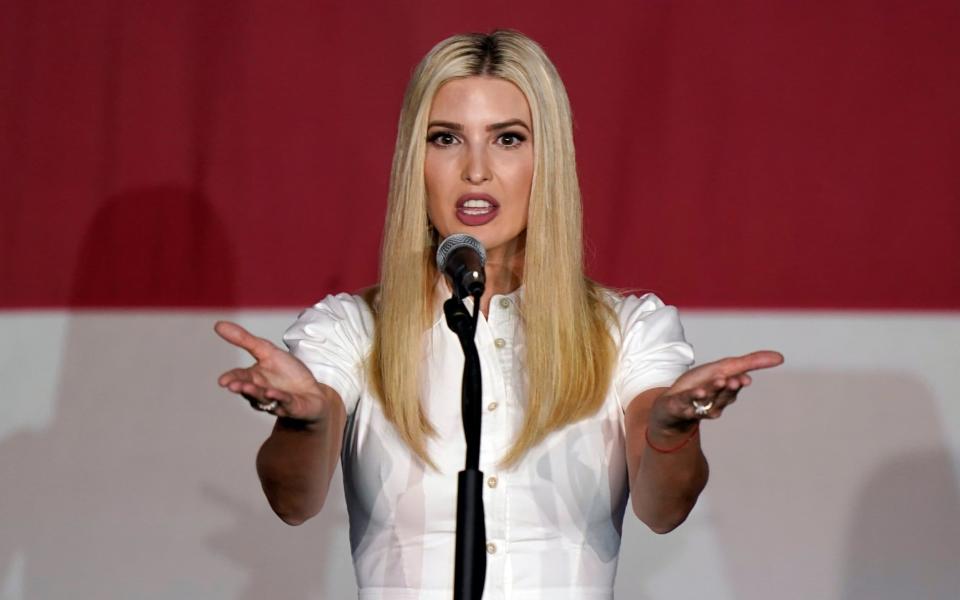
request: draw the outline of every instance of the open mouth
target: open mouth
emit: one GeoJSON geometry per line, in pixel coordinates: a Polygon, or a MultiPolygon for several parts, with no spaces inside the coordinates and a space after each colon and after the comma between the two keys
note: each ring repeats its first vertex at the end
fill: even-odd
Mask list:
{"type": "Polygon", "coordinates": [[[482,225],[492,220],[496,215],[499,208],[499,204],[492,196],[485,194],[465,194],[458,199],[456,205],[457,217],[460,222],[469,226],[473,226],[482,225]]]}
{"type": "Polygon", "coordinates": [[[497,216],[497,212],[500,208],[500,203],[492,196],[488,194],[463,194],[457,201],[457,220],[466,225],[474,226],[479,225],[483,225],[492,221],[497,216]]]}

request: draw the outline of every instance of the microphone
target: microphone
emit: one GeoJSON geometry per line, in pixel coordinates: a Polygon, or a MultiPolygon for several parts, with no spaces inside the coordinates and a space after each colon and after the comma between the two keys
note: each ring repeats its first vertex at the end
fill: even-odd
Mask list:
{"type": "Polygon", "coordinates": [[[478,298],[483,294],[485,287],[485,274],[484,269],[486,254],[483,245],[475,238],[466,234],[454,234],[444,239],[440,244],[437,251],[436,260],[438,270],[446,275],[452,281],[455,296],[462,300],[468,296],[473,296],[478,298]]]}

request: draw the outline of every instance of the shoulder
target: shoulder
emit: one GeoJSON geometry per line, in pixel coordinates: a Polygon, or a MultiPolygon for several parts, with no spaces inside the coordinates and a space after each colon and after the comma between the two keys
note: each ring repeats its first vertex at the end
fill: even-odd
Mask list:
{"type": "Polygon", "coordinates": [[[624,411],[633,399],[646,390],[658,387],[668,387],[694,363],[693,347],[687,342],[676,307],[666,304],[654,293],[646,293],[639,295],[610,292],[608,296],[610,309],[616,316],[616,326],[613,334],[618,346],[618,363],[613,386],[624,411]]]}
{"type": "Polygon", "coordinates": [[[611,314],[615,321],[615,334],[619,340],[638,329],[649,329],[653,326],[674,328],[678,329],[682,339],[682,329],[677,308],[664,302],[659,296],[651,292],[643,293],[639,295],[620,292],[604,288],[601,293],[605,303],[609,307],[611,314]]]}
{"type": "Polygon", "coordinates": [[[343,402],[348,415],[352,415],[364,385],[363,365],[372,343],[374,327],[373,315],[367,303],[362,296],[348,293],[331,294],[304,311],[283,335],[283,340],[290,352],[307,366],[316,380],[332,387],[339,395],[343,402]]]}
{"type": "Polygon", "coordinates": [[[628,293],[618,291],[607,288],[603,288],[602,292],[606,301],[616,313],[640,310],[638,311],[647,312],[666,307],[675,308],[664,303],[659,296],[652,292],[648,292],[640,294],[628,293]]]}
{"type": "Polygon", "coordinates": [[[300,313],[297,319],[286,332],[283,337],[288,346],[300,340],[309,339],[323,341],[332,337],[344,342],[351,342],[358,345],[365,345],[372,338],[374,327],[374,317],[370,305],[362,294],[338,293],[329,295],[300,313]]]}

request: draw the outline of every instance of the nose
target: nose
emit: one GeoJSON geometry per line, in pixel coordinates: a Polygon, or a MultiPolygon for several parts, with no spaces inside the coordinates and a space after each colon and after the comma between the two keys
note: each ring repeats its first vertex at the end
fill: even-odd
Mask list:
{"type": "Polygon", "coordinates": [[[472,149],[468,151],[462,174],[462,179],[466,182],[472,184],[479,184],[490,180],[492,177],[484,147],[477,149],[472,149]]]}

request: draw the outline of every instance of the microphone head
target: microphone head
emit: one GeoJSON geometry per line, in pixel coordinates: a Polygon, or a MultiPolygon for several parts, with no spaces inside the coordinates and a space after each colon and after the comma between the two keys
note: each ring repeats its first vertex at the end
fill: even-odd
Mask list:
{"type": "Polygon", "coordinates": [[[481,269],[485,264],[486,255],[484,246],[475,238],[467,234],[460,233],[451,235],[444,239],[439,245],[437,250],[436,259],[437,268],[441,273],[445,272],[447,259],[454,251],[464,247],[471,248],[479,255],[481,269]]]}

